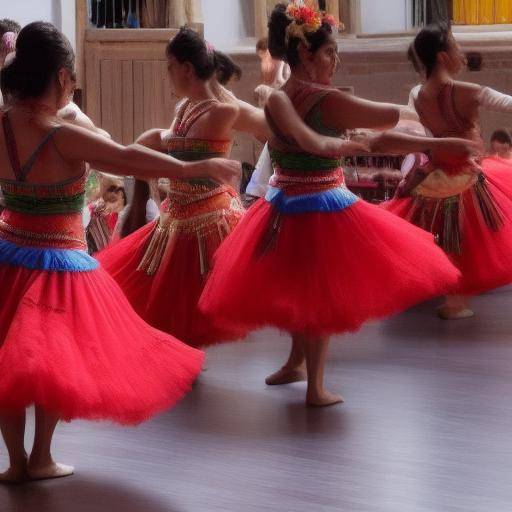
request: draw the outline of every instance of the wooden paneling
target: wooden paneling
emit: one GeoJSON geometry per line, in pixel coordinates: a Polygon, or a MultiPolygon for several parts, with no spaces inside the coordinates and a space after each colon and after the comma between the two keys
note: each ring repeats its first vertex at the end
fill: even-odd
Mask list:
{"type": "Polygon", "coordinates": [[[165,46],[177,30],[124,30],[90,30],[85,33],[86,79],[86,111],[97,125],[108,131],[116,141],[126,144],[133,142],[143,131],[156,127],[168,127],[172,118],[174,103],[167,77],[165,51],[165,46]]]}
{"type": "Polygon", "coordinates": [[[77,88],[83,88],[84,84],[84,47],[85,31],[88,23],[87,16],[87,7],[86,0],[75,0],[75,5],[76,37],[75,42],[76,60],[77,88]]]}

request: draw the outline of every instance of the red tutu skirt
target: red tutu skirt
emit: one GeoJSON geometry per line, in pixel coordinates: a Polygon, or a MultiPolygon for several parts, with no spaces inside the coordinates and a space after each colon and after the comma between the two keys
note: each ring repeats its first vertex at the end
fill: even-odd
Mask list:
{"type": "Polygon", "coordinates": [[[0,312],[0,410],[12,413],[34,404],[64,419],[112,420],[122,424],[136,424],[173,405],[188,392],[193,381],[200,371],[203,358],[202,353],[151,327],[137,316],[115,282],[101,268],[85,272],[68,272],[33,270],[20,266],[0,264],[0,287],[4,298],[0,312]]]}
{"type": "Polygon", "coordinates": [[[198,302],[204,288],[209,262],[225,236],[234,227],[241,215],[238,213],[225,217],[224,232],[219,232],[217,225],[199,239],[195,232],[183,232],[175,234],[171,239],[163,244],[165,248],[161,260],[155,273],[150,275],[140,267],[148,250],[150,243],[154,242],[158,221],[147,225],[103,251],[97,256],[103,267],[118,283],[137,313],[151,325],[158,329],[172,334],[192,346],[201,347],[244,338],[245,331],[226,325],[219,325],[215,318],[204,314],[198,307],[198,302]]]}
{"type": "MultiPolygon", "coordinates": [[[[461,271],[462,276],[456,294],[467,295],[475,295],[512,282],[512,187],[511,182],[512,178],[511,167],[492,159],[485,159],[482,166],[488,196],[484,201],[500,216],[499,228],[493,229],[489,226],[489,215],[482,212],[482,205],[471,188],[460,194],[460,207],[457,221],[460,227],[460,251],[447,253],[454,265],[461,271]]],[[[414,196],[389,201],[382,205],[385,209],[405,219],[419,218],[414,196]]]]}
{"type": "Polygon", "coordinates": [[[357,330],[364,321],[385,317],[426,299],[450,292],[458,281],[459,273],[435,244],[431,235],[362,200],[341,211],[290,214],[282,216],[279,232],[272,247],[262,251],[274,218],[275,208],[265,200],[260,200],[252,207],[215,255],[215,263],[200,302],[201,308],[224,325],[250,330],[265,326],[275,326],[283,330],[321,336],[357,330]]]}

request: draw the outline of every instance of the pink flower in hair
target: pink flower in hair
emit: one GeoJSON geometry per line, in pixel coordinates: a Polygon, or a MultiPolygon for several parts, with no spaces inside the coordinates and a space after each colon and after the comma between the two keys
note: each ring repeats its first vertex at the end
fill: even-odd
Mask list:
{"type": "Polygon", "coordinates": [[[213,55],[215,51],[215,47],[209,42],[205,40],[205,43],[208,55],[213,56],[213,55]]]}
{"type": "Polygon", "coordinates": [[[5,32],[1,39],[0,46],[0,51],[5,54],[5,55],[15,51],[16,34],[13,32],[5,32]]]}

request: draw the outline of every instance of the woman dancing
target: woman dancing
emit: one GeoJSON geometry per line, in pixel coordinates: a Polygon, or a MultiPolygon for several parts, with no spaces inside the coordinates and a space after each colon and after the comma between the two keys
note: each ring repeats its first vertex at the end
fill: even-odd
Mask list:
{"type": "MultiPolygon", "coordinates": [[[[204,346],[240,338],[243,332],[235,327],[218,327],[214,318],[206,317],[197,307],[214,252],[239,221],[244,211],[238,192],[232,187],[190,177],[186,179],[172,180],[168,199],[162,206],[163,211],[159,220],[144,227],[101,253],[99,258],[105,268],[120,285],[136,311],[151,325],[174,335],[193,346],[204,346]]],[[[225,84],[232,76],[241,74],[239,68],[226,56],[216,51],[194,31],[184,28],[169,43],[166,50],[169,74],[176,95],[184,99],[178,104],[176,117],[170,130],[152,130],[142,135],[138,142],[160,151],[169,153],[182,160],[194,160],[227,155],[231,147],[234,129],[263,130],[266,125],[263,113],[249,109],[216,83],[216,76],[225,84]]]]}
{"type": "MultiPolygon", "coordinates": [[[[508,175],[502,168],[504,164],[488,158],[479,165],[473,161],[445,152],[437,151],[431,154],[430,162],[409,175],[400,188],[400,196],[383,206],[390,211],[433,233],[438,243],[463,274],[455,295],[448,296],[438,311],[440,317],[447,319],[467,318],[475,314],[469,307],[468,297],[512,282],[512,189],[508,175]]],[[[480,108],[512,113],[512,98],[486,87],[453,79],[463,67],[465,59],[448,26],[440,23],[427,26],[417,36],[414,43],[415,52],[424,67],[427,79],[417,95],[415,106],[424,127],[436,137],[460,137],[480,143],[482,147],[479,112],[480,108]]]]}
{"type": "Polygon", "coordinates": [[[0,217],[0,288],[5,298],[0,309],[0,428],[9,453],[10,468],[0,476],[0,482],[20,482],[26,479],[40,479],[68,476],[74,469],[54,462],[51,453],[51,442],[58,419],[110,420],[123,424],[136,424],[173,405],[188,391],[202,364],[202,353],[151,327],[136,315],[118,286],[87,252],[82,221],[86,161],[105,171],[121,169],[145,178],[167,176],[174,178],[189,176],[230,180],[239,170],[237,163],[219,160],[202,163],[185,163],[137,145],[123,147],[89,130],[58,120],[57,113],[67,102],[74,87],[74,55],[69,41],[51,24],[39,22],[27,25],[20,33],[16,45],[16,57],[1,72],[1,88],[11,99],[9,110],[1,112],[0,141],[0,183],[6,207],[0,217]],[[33,404],[35,408],[35,439],[29,459],[24,449],[25,409],[33,404]]]}
{"type": "MultiPolygon", "coordinates": [[[[200,301],[200,307],[223,325],[251,329],[272,325],[293,334],[293,347],[287,364],[269,379],[272,385],[302,379],[304,357],[306,361],[308,385],[306,400],[309,405],[324,406],[342,401],[342,397],[324,390],[323,373],[330,335],[356,330],[368,319],[388,316],[424,299],[441,294],[455,285],[459,274],[433,240],[431,235],[359,199],[344,186],[340,157],[355,150],[352,145],[337,138],[329,157],[317,156],[321,148],[312,146],[301,120],[320,134],[339,135],[346,129],[359,127],[382,128],[395,126],[399,118],[399,107],[371,102],[341,93],[331,85],[338,62],[337,46],[332,34],[332,18],[293,3],[288,6],[278,3],[271,16],[269,26],[269,39],[275,53],[283,56],[292,68],[292,75],[282,91],[273,93],[269,99],[268,114],[275,133],[269,144],[275,171],[269,192],[251,208],[216,254],[214,266],[200,301]],[[247,294],[247,290],[259,290],[254,295],[247,294]],[[287,110],[291,100],[295,110],[287,110]]],[[[437,141],[403,135],[400,149],[410,151],[437,146],[437,141]]],[[[387,142],[396,144],[391,135],[387,142]]]]}

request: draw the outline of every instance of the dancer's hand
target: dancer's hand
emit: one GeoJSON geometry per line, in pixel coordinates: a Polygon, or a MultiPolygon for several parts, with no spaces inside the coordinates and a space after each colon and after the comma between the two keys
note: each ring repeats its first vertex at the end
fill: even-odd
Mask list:
{"type": "Polygon", "coordinates": [[[241,169],[241,163],[238,161],[221,158],[215,158],[196,163],[201,166],[201,172],[206,176],[220,184],[225,184],[230,185],[237,190],[238,190],[240,183],[242,170],[241,169]]]}
{"type": "Polygon", "coordinates": [[[472,141],[463,139],[453,138],[446,138],[444,139],[438,139],[433,148],[431,153],[433,158],[438,161],[447,162],[459,167],[462,161],[467,172],[478,174],[482,170],[476,159],[485,151],[482,143],[472,141]]]}

